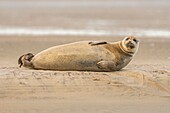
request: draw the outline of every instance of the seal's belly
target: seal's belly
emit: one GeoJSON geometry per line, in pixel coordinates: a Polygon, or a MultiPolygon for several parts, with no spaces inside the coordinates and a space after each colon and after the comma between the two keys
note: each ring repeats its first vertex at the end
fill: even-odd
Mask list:
{"type": "Polygon", "coordinates": [[[102,60],[113,60],[114,58],[113,54],[110,54],[106,49],[101,46],[92,46],[88,44],[88,42],[80,42],[78,43],[74,43],[60,46],[56,46],[43,51],[36,55],[32,60],[32,62],[34,66],[34,68],[40,69],[44,69],[61,70],[100,70],[97,66],[96,63],[102,60]]]}

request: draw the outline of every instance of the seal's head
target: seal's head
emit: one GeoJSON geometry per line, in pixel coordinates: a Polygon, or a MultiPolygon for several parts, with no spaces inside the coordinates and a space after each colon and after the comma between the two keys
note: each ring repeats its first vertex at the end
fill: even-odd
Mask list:
{"type": "Polygon", "coordinates": [[[135,38],[137,37],[132,36],[128,36],[124,38],[121,42],[122,47],[123,51],[129,54],[133,55],[137,52],[139,44],[139,41],[135,38]]]}

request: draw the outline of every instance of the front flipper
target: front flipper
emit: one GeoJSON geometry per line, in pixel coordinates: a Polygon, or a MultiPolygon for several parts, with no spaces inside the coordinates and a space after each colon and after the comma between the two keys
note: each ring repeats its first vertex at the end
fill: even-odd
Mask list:
{"type": "Polygon", "coordinates": [[[117,67],[116,63],[112,61],[101,61],[97,63],[97,67],[102,70],[105,71],[117,71],[118,70],[117,67]]]}
{"type": "Polygon", "coordinates": [[[104,41],[92,41],[87,44],[90,44],[92,46],[97,45],[108,44],[108,42],[104,41]]]}

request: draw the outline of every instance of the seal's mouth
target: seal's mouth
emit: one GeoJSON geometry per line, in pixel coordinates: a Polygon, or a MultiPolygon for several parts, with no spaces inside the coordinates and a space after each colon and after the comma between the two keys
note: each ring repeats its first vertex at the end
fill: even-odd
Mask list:
{"type": "Polygon", "coordinates": [[[135,48],[135,45],[133,43],[129,42],[126,44],[127,47],[131,49],[135,48]]]}

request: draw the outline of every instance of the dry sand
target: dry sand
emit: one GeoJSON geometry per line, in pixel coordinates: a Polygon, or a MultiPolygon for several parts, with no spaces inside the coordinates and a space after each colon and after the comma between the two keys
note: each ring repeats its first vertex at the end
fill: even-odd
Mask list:
{"type": "Polygon", "coordinates": [[[130,64],[121,71],[113,72],[95,72],[73,71],[55,71],[33,70],[18,67],[17,62],[18,57],[24,53],[31,52],[35,54],[42,50],[52,46],[76,41],[83,40],[98,40],[117,41],[121,39],[121,37],[68,37],[59,36],[41,37],[35,37],[13,36],[9,37],[5,36],[0,36],[0,52],[1,50],[0,58],[1,62],[0,67],[0,109],[1,113],[47,113],[51,113],[55,112],[60,113],[98,113],[138,113],[170,113],[169,105],[170,106],[169,100],[170,94],[170,54],[168,51],[170,40],[158,38],[154,39],[148,38],[140,38],[140,49],[136,56],[130,64]]]}

